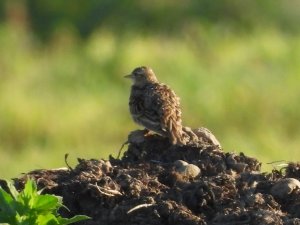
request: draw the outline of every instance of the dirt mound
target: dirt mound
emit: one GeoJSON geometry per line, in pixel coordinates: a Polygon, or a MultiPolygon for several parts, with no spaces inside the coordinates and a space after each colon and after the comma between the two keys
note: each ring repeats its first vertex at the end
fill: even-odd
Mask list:
{"type": "Polygon", "coordinates": [[[137,131],[131,134],[127,151],[121,159],[116,159],[111,156],[109,161],[101,160],[90,160],[78,159],[79,164],[74,169],[42,170],[33,171],[16,180],[17,187],[22,188],[26,179],[30,177],[36,180],[40,188],[45,188],[44,192],[58,195],[63,197],[64,203],[71,211],[62,210],[61,214],[66,217],[81,214],[88,215],[94,219],[77,224],[95,225],[104,224],[116,225],[161,224],[179,225],[216,224],[300,224],[300,181],[300,164],[289,164],[283,171],[274,171],[268,174],[260,172],[260,162],[243,154],[225,153],[216,145],[191,146],[172,146],[165,138],[155,135],[145,137],[137,131]]]}

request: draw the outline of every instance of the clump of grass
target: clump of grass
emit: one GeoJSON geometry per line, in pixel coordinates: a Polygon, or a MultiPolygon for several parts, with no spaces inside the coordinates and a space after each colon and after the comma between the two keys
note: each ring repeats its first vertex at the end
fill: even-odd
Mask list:
{"type": "Polygon", "coordinates": [[[41,194],[42,190],[38,192],[36,184],[33,180],[28,180],[25,185],[25,189],[20,192],[17,191],[14,186],[11,182],[7,182],[9,189],[10,193],[8,193],[0,187],[0,224],[19,225],[65,225],[88,219],[89,217],[82,215],[78,215],[71,218],[64,218],[59,215],[58,210],[61,207],[65,207],[62,203],[62,198],[58,196],[46,194],[43,195],[41,194]]]}

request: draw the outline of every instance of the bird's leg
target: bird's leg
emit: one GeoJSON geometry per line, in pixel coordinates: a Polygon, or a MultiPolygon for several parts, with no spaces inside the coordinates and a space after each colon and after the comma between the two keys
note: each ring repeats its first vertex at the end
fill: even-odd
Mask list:
{"type": "Polygon", "coordinates": [[[144,129],[144,137],[146,137],[151,136],[155,134],[156,133],[152,131],[147,129],[144,129]]]}

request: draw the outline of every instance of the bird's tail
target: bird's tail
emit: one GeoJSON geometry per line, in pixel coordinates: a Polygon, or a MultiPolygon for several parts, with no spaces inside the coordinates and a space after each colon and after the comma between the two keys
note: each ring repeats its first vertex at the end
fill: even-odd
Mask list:
{"type": "Polygon", "coordinates": [[[186,145],[187,140],[186,142],[184,135],[182,124],[181,118],[181,114],[180,110],[176,110],[176,116],[171,116],[168,120],[167,125],[168,123],[169,138],[172,144],[175,145],[186,145]]]}

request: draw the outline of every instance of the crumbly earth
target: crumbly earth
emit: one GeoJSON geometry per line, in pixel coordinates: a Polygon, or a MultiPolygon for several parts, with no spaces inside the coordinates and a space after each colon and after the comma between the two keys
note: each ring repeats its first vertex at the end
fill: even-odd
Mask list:
{"type": "Polygon", "coordinates": [[[89,215],[93,219],[77,223],[86,225],[147,225],[151,224],[160,225],[189,225],[204,224],[223,225],[246,224],[300,224],[300,191],[299,187],[300,171],[300,164],[292,163],[282,170],[275,170],[270,173],[259,172],[261,164],[257,159],[246,156],[242,153],[238,154],[224,152],[217,146],[204,144],[200,146],[172,146],[167,139],[156,135],[144,136],[133,132],[129,138],[128,149],[120,160],[112,157],[108,160],[93,160],[78,159],[78,164],[74,169],[70,168],[53,170],[38,170],[30,172],[15,180],[18,189],[22,189],[26,180],[31,177],[37,181],[39,188],[44,188],[44,192],[62,196],[64,203],[70,210],[62,209],[60,213],[65,217],[69,217],[79,214],[89,215]],[[185,171],[185,167],[179,168],[178,160],[184,164],[192,164],[200,169],[190,173],[185,171]]]}

